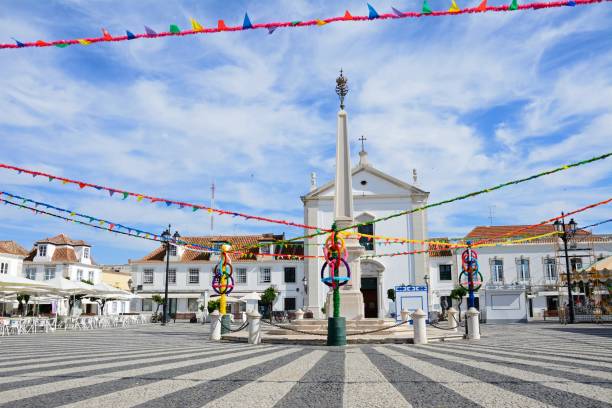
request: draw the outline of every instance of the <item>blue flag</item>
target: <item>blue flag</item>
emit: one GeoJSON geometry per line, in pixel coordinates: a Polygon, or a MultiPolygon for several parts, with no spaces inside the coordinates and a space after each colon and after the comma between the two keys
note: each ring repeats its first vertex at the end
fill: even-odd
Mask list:
{"type": "Polygon", "coordinates": [[[248,13],[245,13],[245,15],[243,25],[243,29],[249,29],[253,28],[252,24],[249,18],[248,13]]]}
{"type": "Polygon", "coordinates": [[[369,12],[369,14],[368,18],[371,19],[379,18],[380,17],[376,10],[368,3],[367,4],[369,12]]]}

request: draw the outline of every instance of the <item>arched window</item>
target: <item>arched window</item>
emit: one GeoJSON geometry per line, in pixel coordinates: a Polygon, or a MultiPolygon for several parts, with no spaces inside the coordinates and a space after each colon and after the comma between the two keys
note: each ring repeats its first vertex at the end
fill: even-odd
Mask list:
{"type": "MultiPolygon", "coordinates": [[[[360,236],[359,241],[360,245],[364,247],[366,251],[373,251],[375,242],[374,243],[374,238],[365,236],[360,236]]],[[[359,234],[374,235],[374,224],[366,224],[362,225],[359,225],[357,229],[359,234]]],[[[370,221],[374,219],[372,215],[364,213],[357,217],[356,219],[358,223],[362,223],[370,221]]]]}

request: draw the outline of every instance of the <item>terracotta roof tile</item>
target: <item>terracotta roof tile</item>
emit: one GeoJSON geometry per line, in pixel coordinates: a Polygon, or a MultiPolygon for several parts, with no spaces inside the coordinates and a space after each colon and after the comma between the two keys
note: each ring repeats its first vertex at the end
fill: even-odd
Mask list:
{"type": "MultiPolygon", "coordinates": [[[[514,235],[513,232],[530,226],[526,225],[517,225],[495,226],[478,226],[476,227],[466,235],[465,239],[478,240],[486,239],[509,238],[512,236],[528,237],[540,235],[553,232],[555,227],[551,224],[547,224],[520,231],[514,235]]],[[[588,231],[579,230],[577,234],[584,235],[591,235],[588,231]]]]}
{"type": "Polygon", "coordinates": [[[73,249],[65,247],[59,247],[61,248],[56,248],[53,254],[51,261],[54,262],[79,262],[73,249]]]}
{"type": "Polygon", "coordinates": [[[61,245],[84,246],[92,246],[82,240],[74,240],[62,233],[54,237],[45,238],[36,242],[37,244],[41,244],[48,243],[56,245],[61,245]]]}
{"type": "MultiPolygon", "coordinates": [[[[273,242],[284,239],[284,235],[263,234],[258,235],[206,236],[180,237],[183,241],[203,246],[212,247],[216,244],[221,243],[229,243],[234,250],[240,250],[246,252],[242,256],[232,255],[232,260],[236,262],[256,260],[259,249],[256,245],[262,242],[268,241],[273,242]]],[[[183,254],[179,262],[184,263],[202,261],[210,261],[210,253],[207,253],[186,249],[183,254]]],[[[279,253],[288,256],[296,256],[303,255],[303,245],[285,245],[281,250],[281,245],[275,245],[275,253],[279,253]]],[[[164,260],[165,256],[165,247],[162,245],[144,257],[133,262],[160,262],[164,260]]]]}
{"type": "Polygon", "coordinates": [[[0,253],[16,255],[27,256],[28,255],[28,251],[16,242],[14,241],[10,241],[6,240],[8,241],[0,241],[0,253]]]}

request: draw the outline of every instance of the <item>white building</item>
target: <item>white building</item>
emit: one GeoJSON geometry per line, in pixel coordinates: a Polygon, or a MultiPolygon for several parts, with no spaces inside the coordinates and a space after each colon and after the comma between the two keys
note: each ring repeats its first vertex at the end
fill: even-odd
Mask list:
{"type": "MultiPolygon", "coordinates": [[[[39,280],[50,280],[58,276],[75,281],[84,281],[94,285],[102,282],[102,267],[96,264],[92,257],[92,246],[81,240],[74,240],[63,233],[54,237],[42,239],[36,242],[33,248],[23,262],[23,276],[30,279],[39,280]]],[[[129,301],[107,301],[104,310],[104,314],[117,314],[129,312],[129,301]]],[[[94,314],[100,313],[98,303],[85,300],[80,305],[83,313],[94,314]]],[[[40,311],[44,313],[51,313],[51,303],[41,303],[40,311]]]]}
{"type": "Polygon", "coordinates": [[[20,245],[14,241],[0,241],[0,274],[5,274],[13,276],[22,276],[23,262],[24,258],[28,255],[28,251],[20,245]]]}
{"type": "MultiPolygon", "coordinates": [[[[362,149],[358,165],[352,169],[352,176],[354,216],[356,223],[367,221],[426,205],[429,193],[383,172],[377,169],[368,162],[367,152],[362,149]]],[[[426,252],[409,256],[379,257],[372,259],[364,259],[361,263],[361,291],[364,297],[364,318],[382,318],[395,312],[393,304],[387,297],[387,290],[403,284],[424,284],[423,277],[427,272],[428,259],[426,252]]],[[[386,221],[359,227],[358,231],[365,234],[396,237],[406,237],[410,239],[423,240],[427,239],[427,211],[420,211],[415,213],[401,216],[386,221]]],[[[313,176],[310,192],[301,198],[304,204],[304,222],[308,225],[331,227],[334,219],[334,205],[335,183],[331,181],[317,188],[315,178],[313,176]]],[[[305,272],[308,283],[308,294],[306,308],[319,318],[323,316],[321,308],[324,304],[328,289],[320,280],[322,259],[305,259],[305,272]]],[[[401,244],[381,240],[361,238],[360,243],[366,250],[365,255],[380,255],[421,249],[421,245],[401,244]]],[[[322,246],[325,235],[306,239],[305,255],[323,255],[322,246]]]]}
{"type": "MultiPolygon", "coordinates": [[[[284,238],[284,235],[262,234],[258,235],[215,236],[181,237],[181,240],[199,245],[217,248],[226,243],[231,245],[234,249],[246,248],[246,254],[239,258],[232,256],[233,275],[235,282],[235,286],[230,296],[237,299],[253,292],[261,293],[272,285],[279,292],[272,309],[292,311],[303,307],[304,280],[303,261],[299,256],[304,254],[302,244],[281,246],[274,243],[284,238]],[[268,254],[283,254],[280,256],[272,256],[268,254]]],[[[169,284],[169,313],[176,313],[178,318],[185,318],[199,312],[199,307],[216,295],[211,288],[214,267],[219,262],[219,255],[171,246],[170,253],[169,284]]],[[[133,311],[148,313],[157,311],[157,305],[152,302],[151,297],[155,294],[164,295],[166,267],[166,248],[162,245],[140,260],[130,260],[133,287],[140,298],[133,301],[133,311]]],[[[245,303],[228,302],[228,313],[236,314],[244,310],[245,303]]]]}
{"type": "MultiPolygon", "coordinates": [[[[483,285],[480,293],[476,293],[476,304],[482,311],[485,307],[483,294],[487,289],[492,290],[523,288],[528,319],[542,319],[545,314],[552,317],[556,316],[558,310],[567,300],[567,287],[565,283],[566,265],[561,240],[553,236],[515,244],[476,248],[478,254],[479,270],[483,277],[483,285]]],[[[431,299],[434,310],[440,310],[444,304],[448,305],[450,292],[458,284],[458,275],[461,271],[461,249],[450,251],[439,251],[435,254],[430,253],[431,299]]],[[[574,272],[612,254],[612,235],[595,235],[580,230],[569,246],[570,269],[574,272]]],[[[506,226],[477,226],[464,239],[474,242],[507,236],[507,234],[527,227],[520,225],[506,226]]],[[[522,237],[536,236],[554,231],[552,224],[535,227],[520,233],[522,237]]],[[[580,283],[573,292],[576,304],[584,302],[586,293],[580,283]]]]}

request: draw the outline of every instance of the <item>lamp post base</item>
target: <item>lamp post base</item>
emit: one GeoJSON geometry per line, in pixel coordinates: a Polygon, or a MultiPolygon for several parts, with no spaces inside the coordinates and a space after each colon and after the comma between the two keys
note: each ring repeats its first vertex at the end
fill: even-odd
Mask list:
{"type": "Polygon", "coordinates": [[[328,320],[327,346],[343,346],[347,344],[346,337],[346,321],[345,317],[340,317],[336,318],[330,317],[328,320]]]}
{"type": "Polygon", "coordinates": [[[221,335],[230,333],[231,318],[229,314],[224,314],[221,318],[221,335]]]}

